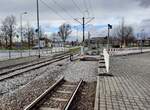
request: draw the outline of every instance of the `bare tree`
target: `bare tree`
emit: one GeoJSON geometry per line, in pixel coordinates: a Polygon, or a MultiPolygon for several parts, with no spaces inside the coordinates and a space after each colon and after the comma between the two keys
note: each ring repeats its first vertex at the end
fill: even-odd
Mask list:
{"type": "Polygon", "coordinates": [[[114,28],[113,31],[113,36],[116,40],[116,37],[120,43],[121,48],[124,44],[125,47],[129,45],[129,44],[134,42],[135,40],[134,32],[132,27],[130,26],[118,26],[114,28]]]}
{"type": "Polygon", "coordinates": [[[15,29],[16,25],[16,19],[12,14],[11,16],[7,16],[2,22],[2,26],[1,29],[4,34],[6,43],[6,46],[8,46],[7,42],[8,44],[8,38],[9,40],[9,48],[12,49],[12,41],[14,34],[15,36],[15,31],[16,27],[15,29]]]}
{"type": "Polygon", "coordinates": [[[5,41],[5,48],[9,47],[8,46],[8,33],[6,28],[7,27],[2,25],[1,28],[1,39],[4,39],[5,41]]]}
{"type": "Polygon", "coordinates": [[[135,40],[134,32],[132,27],[131,26],[127,26],[123,29],[125,30],[124,33],[125,37],[124,35],[124,45],[127,46],[131,43],[133,43],[135,40]]]}
{"type": "Polygon", "coordinates": [[[35,36],[34,28],[29,25],[31,24],[28,23],[25,28],[25,33],[24,34],[27,40],[28,44],[28,48],[29,48],[34,45],[34,34],[35,36]]]}
{"type": "Polygon", "coordinates": [[[2,49],[3,43],[2,45],[3,40],[3,36],[1,32],[0,34],[0,46],[2,49]]]}
{"type": "Polygon", "coordinates": [[[0,29],[0,47],[4,46],[3,45],[3,41],[4,37],[2,31],[0,29]]]}
{"type": "Polygon", "coordinates": [[[66,42],[66,40],[71,33],[72,31],[71,30],[71,26],[68,24],[64,24],[66,23],[62,24],[59,28],[59,30],[58,34],[61,38],[64,43],[66,42]]]}
{"type": "Polygon", "coordinates": [[[32,28],[30,28],[30,34],[31,36],[30,35],[31,44],[32,48],[34,46],[35,34],[35,30],[32,26],[32,28]]]}

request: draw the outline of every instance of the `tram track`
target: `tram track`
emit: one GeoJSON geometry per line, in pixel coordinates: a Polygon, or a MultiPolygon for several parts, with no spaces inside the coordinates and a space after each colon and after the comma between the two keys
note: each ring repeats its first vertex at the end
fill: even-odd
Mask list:
{"type": "Polygon", "coordinates": [[[71,56],[68,54],[63,54],[65,55],[56,56],[56,57],[45,60],[38,62],[33,63],[25,65],[22,66],[17,68],[11,69],[8,70],[0,73],[0,81],[2,81],[6,79],[11,78],[15,76],[20,75],[26,72],[28,72],[32,70],[39,69],[40,68],[56,62],[69,58],[71,56]]]}
{"type": "Polygon", "coordinates": [[[49,88],[42,94],[37,98],[23,110],[48,110],[46,109],[51,110],[68,110],[70,107],[80,87],[83,81],[83,80],[78,81],[80,82],[75,83],[66,81],[64,78],[65,77],[62,77],[58,80],[49,88]]]}

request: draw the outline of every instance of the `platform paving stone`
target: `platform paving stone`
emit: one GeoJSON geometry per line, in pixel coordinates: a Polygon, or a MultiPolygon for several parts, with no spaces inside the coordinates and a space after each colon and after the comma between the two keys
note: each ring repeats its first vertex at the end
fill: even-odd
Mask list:
{"type": "Polygon", "coordinates": [[[100,90],[99,95],[99,110],[150,110],[150,59],[150,53],[145,53],[147,54],[142,54],[126,56],[113,57],[111,58],[111,62],[110,73],[114,75],[112,77],[108,76],[99,76],[100,78],[100,82],[99,86],[100,90]]]}

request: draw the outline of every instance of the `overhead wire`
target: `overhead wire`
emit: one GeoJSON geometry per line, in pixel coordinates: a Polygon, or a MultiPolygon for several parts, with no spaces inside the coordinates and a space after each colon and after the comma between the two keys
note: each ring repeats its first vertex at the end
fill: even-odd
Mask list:
{"type": "Polygon", "coordinates": [[[68,15],[68,16],[74,20],[74,18],[61,4],[60,6],[60,2],[59,4],[56,0],[52,0],[55,5],[56,5],[68,15]]]}
{"type": "Polygon", "coordinates": [[[88,0],[89,2],[89,7],[91,11],[92,15],[93,17],[94,15],[92,2],[91,1],[93,0],[88,0]]]}
{"type": "MultiPolygon", "coordinates": [[[[70,22],[72,21],[67,21],[69,20],[65,18],[61,15],[53,8],[46,3],[45,1],[41,0],[40,1],[40,2],[53,12],[55,14],[61,18],[66,22],[68,22],[66,23],[70,22]]],[[[72,18],[74,19],[73,16],[72,18]]],[[[73,19],[73,21],[74,21],[74,20],[73,19]]]]}
{"type": "Polygon", "coordinates": [[[84,6],[85,4],[85,9],[88,10],[88,6],[86,0],[83,0],[84,6]]]}
{"type": "Polygon", "coordinates": [[[70,17],[74,19],[74,18],[71,14],[67,12],[65,8],[60,5],[57,1],[53,0],[52,1],[60,8],[70,17]]]}
{"type": "MultiPolygon", "coordinates": [[[[57,11],[46,3],[45,1],[41,0],[40,0],[42,4],[43,4],[48,8],[54,13],[65,21],[67,21],[68,22],[65,17],[64,17],[57,12],[59,11],[57,11]]],[[[59,4],[59,3],[54,0],[52,0],[56,5],[64,11],[67,15],[73,19],[74,19],[74,17],[66,11],[66,9],[59,4]]],[[[82,13],[81,9],[74,0],[71,1],[74,3],[74,4],[78,9],[80,13],[82,13]]],[[[89,10],[85,0],[84,0],[85,4],[85,8],[88,10],[89,10]]]]}
{"type": "Polygon", "coordinates": [[[65,18],[61,15],[54,9],[46,3],[44,2],[46,1],[40,0],[40,2],[53,12],[55,14],[61,18],[65,21],[66,21],[66,18],[65,18]]]}
{"type": "Polygon", "coordinates": [[[72,1],[72,2],[77,9],[78,9],[81,14],[82,16],[83,14],[83,12],[76,2],[73,0],[72,1]]]}
{"type": "Polygon", "coordinates": [[[84,12],[87,12],[89,18],[90,13],[89,12],[88,6],[86,0],[83,0],[83,5],[84,3],[85,8],[84,12]]]}

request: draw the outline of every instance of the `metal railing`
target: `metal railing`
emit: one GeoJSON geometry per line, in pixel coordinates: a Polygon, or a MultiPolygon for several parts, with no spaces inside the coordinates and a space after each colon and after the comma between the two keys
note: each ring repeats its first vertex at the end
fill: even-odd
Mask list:
{"type": "MultiPolygon", "coordinates": [[[[24,57],[29,57],[38,55],[38,50],[35,50],[32,49],[28,50],[0,50],[0,61],[10,59],[12,59],[24,57]]],[[[70,50],[68,48],[60,47],[59,48],[55,48],[41,49],[40,54],[41,52],[41,56],[46,56],[61,52],[64,52],[70,50]]]]}
{"type": "Polygon", "coordinates": [[[145,47],[141,48],[137,47],[132,47],[134,48],[110,48],[109,50],[109,54],[112,55],[124,55],[137,53],[148,52],[150,52],[150,47],[145,47]]]}

